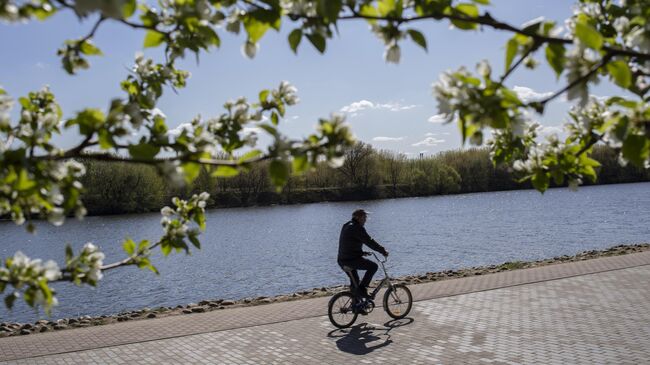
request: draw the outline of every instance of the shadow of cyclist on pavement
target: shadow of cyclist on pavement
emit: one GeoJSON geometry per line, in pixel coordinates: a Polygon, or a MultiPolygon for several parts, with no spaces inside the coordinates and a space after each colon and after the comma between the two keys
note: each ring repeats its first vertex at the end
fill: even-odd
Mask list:
{"type": "Polygon", "coordinates": [[[328,337],[333,338],[337,338],[336,345],[341,351],[356,355],[365,355],[375,350],[389,345],[393,342],[389,332],[395,328],[404,326],[413,322],[413,318],[406,318],[399,320],[395,320],[387,322],[383,326],[376,326],[371,324],[365,323],[358,324],[348,329],[335,330],[328,333],[328,337]]]}

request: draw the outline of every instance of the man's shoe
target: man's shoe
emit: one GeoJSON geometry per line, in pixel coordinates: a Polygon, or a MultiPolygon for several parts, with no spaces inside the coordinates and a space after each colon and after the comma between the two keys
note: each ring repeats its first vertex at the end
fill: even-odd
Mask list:
{"type": "Polygon", "coordinates": [[[370,297],[370,296],[367,291],[367,288],[363,287],[359,289],[358,294],[361,298],[364,298],[369,299],[370,297]]]}
{"type": "Polygon", "coordinates": [[[357,314],[366,315],[368,314],[365,309],[365,302],[359,301],[353,305],[353,313],[357,314]]]}

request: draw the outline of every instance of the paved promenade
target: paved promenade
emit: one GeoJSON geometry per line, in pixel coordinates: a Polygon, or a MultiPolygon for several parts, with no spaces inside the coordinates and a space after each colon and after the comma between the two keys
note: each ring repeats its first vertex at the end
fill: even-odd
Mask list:
{"type": "Polygon", "coordinates": [[[325,315],[328,297],[139,321],[0,339],[0,363],[23,364],[140,364],[176,363],[233,364],[302,364],[316,362],[326,364],[358,363],[443,364],[650,364],[650,252],[639,253],[416,285],[411,286],[416,302],[408,318],[393,322],[379,307],[369,316],[358,318],[356,326],[346,330],[335,330],[325,315]]]}

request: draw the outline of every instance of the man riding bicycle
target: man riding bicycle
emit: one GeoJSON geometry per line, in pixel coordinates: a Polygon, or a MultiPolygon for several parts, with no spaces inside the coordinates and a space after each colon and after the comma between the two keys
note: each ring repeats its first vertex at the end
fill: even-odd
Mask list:
{"type": "Polygon", "coordinates": [[[382,246],[369,236],[364,227],[367,217],[367,213],[362,209],[358,209],[353,212],[351,220],[343,225],[340,236],[339,242],[338,263],[342,268],[346,266],[352,269],[351,273],[351,289],[354,289],[354,283],[359,283],[359,276],[356,270],[365,270],[365,274],[358,287],[356,295],[368,298],[367,289],[374,275],[378,269],[378,265],[372,261],[363,258],[364,253],[362,249],[363,244],[380,253],[385,256],[388,256],[388,251],[382,246]]]}

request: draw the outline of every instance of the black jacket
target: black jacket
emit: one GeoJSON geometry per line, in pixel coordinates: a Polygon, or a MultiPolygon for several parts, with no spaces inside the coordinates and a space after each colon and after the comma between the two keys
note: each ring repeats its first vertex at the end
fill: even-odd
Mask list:
{"type": "Polygon", "coordinates": [[[364,227],[354,220],[351,220],[343,225],[340,236],[339,243],[338,261],[354,260],[363,257],[362,245],[365,244],[372,249],[380,253],[385,254],[386,252],[383,246],[382,246],[369,236],[364,227]]]}

